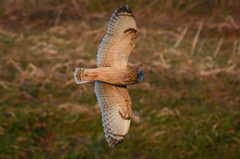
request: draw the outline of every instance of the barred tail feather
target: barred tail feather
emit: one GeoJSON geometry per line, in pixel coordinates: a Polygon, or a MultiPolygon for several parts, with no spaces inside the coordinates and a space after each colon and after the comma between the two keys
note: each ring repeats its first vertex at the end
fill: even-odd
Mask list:
{"type": "Polygon", "coordinates": [[[76,68],[74,74],[73,72],[74,78],[77,84],[81,84],[89,82],[94,81],[96,80],[96,76],[97,76],[95,72],[96,69],[88,69],[80,68],[76,68]]]}

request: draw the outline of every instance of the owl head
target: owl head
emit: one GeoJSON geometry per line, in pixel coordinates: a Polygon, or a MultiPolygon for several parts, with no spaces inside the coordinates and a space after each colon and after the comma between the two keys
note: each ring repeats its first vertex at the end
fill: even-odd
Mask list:
{"type": "Polygon", "coordinates": [[[139,67],[138,76],[138,82],[142,81],[143,79],[143,73],[141,69],[139,67]]]}

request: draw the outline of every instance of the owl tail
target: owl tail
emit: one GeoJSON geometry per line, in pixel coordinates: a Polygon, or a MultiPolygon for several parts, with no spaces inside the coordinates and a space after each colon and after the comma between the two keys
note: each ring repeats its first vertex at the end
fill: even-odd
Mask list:
{"type": "Polygon", "coordinates": [[[97,76],[96,69],[90,69],[80,68],[76,68],[74,73],[73,73],[75,80],[77,84],[87,83],[88,82],[95,81],[97,76]]]}

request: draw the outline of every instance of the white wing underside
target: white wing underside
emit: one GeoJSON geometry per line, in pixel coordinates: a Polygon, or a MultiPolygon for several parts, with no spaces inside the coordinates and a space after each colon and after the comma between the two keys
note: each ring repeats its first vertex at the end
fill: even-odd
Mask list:
{"type": "Polygon", "coordinates": [[[137,28],[135,20],[132,13],[129,8],[119,7],[115,12],[111,18],[108,26],[107,33],[104,37],[102,41],[98,50],[97,60],[98,62],[98,67],[123,67],[127,65],[128,58],[131,51],[135,45],[136,39],[136,34],[137,28]]]}
{"type": "Polygon", "coordinates": [[[122,143],[129,130],[131,115],[131,103],[130,98],[128,94],[126,86],[118,86],[112,85],[98,81],[96,81],[95,84],[95,90],[99,104],[101,108],[102,114],[102,119],[105,135],[110,146],[114,147],[116,145],[122,143]]]}

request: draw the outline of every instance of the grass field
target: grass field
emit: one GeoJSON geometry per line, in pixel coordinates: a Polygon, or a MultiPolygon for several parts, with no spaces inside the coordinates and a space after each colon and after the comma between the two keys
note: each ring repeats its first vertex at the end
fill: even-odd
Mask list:
{"type": "Polygon", "coordinates": [[[82,158],[206,158],[216,159],[223,158],[239,158],[240,154],[240,23],[240,14],[236,12],[239,8],[240,3],[233,0],[225,1],[170,0],[168,1],[162,0],[147,2],[142,0],[137,3],[130,0],[122,2],[98,1],[94,0],[86,1],[76,0],[68,1],[64,0],[60,1],[34,1],[2,0],[0,6],[0,159],[21,158],[69,158],[73,159],[82,158]],[[101,119],[101,112],[94,91],[94,82],[83,85],[77,85],[73,78],[73,73],[76,67],[96,67],[96,56],[99,45],[106,32],[108,22],[115,9],[121,5],[130,4],[138,25],[137,42],[135,47],[130,56],[129,64],[138,66],[144,71],[144,78],[142,82],[128,87],[132,102],[133,117],[128,135],[123,143],[113,148],[109,147],[104,134],[101,119]]]}

